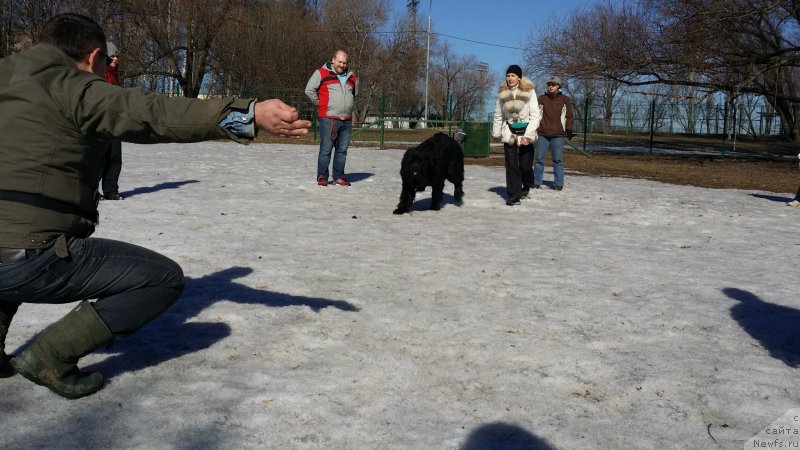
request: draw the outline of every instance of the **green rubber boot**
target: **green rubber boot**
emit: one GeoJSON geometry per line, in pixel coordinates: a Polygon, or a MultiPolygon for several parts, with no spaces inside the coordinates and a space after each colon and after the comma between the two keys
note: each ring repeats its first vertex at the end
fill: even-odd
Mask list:
{"type": "Polygon", "coordinates": [[[4,378],[12,376],[16,373],[10,363],[10,359],[5,352],[5,342],[9,327],[13,317],[19,307],[19,303],[15,303],[0,301],[0,378],[4,378]]]}
{"type": "Polygon", "coordinates": [[[18,373],[37,384],[41,385],[66,398],[75,399],[95,393],[103,387],[103,376],[96,372],[87,374],[80,372],[76,364],[80,358],[112,341],[114,336],[88,301],[83,301],[74,309],[61,319],[49,327],[20,355],[11,359],[11,363],[18,373]]]}

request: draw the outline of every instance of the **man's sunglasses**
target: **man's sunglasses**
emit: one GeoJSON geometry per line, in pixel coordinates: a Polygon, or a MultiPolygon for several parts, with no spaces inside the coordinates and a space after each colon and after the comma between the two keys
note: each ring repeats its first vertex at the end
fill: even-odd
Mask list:
{"type": "Polygon", "coordinates": [[[110,56],[105,53],[101,51],[100,50],[100,54],[104,57],[105,57],[105,61],[107,66],[111,64],[113,60],[112,59],[110,56]]]}

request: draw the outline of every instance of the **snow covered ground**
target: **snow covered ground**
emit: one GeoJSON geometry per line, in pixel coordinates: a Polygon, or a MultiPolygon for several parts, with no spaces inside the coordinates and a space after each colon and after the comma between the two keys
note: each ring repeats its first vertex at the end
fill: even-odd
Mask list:
{"type": "MultiPolygon", "coordinates": [[[[0,381],[0,448],[165,448],[378,449],[755,448],[751,438],[800,404],[800,266],[800,209],[784,206],[792,195],[678,186],[633,179],[588,177],[568,172],[564,192],[543,188],[517,208],[504,205],[504,168],[466,166],[465,204],[454,206],[449,182],[442,211],[429,212],[430,191],[418,195],[412,215],[392,216],[400,191],[400,151],[352,148],[347,165],[352,187],[318,187],[315,182],[316,147],[304,145],[240,145],[218,142],[187,145],[123,146],[122,201],[101,203],[101,224],[95,236],[129,241],[161,252],[182,264],[188,281],[185,294],[170,310],[134,335],[83,359],[81,366],[107,375],[107,387],[93,396],[70,402],[18,376],[0,381]]],[[[11,328],[7,349],[14,353],[75,305],[23,305],[11,328]]],[[[786,431],[772,439],[798,439],[786,431]]]]}

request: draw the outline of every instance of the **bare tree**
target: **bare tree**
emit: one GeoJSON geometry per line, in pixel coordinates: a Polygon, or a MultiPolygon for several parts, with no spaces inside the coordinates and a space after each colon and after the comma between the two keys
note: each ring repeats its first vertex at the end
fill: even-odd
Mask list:
{"type": "Polygon", "coordinates": [[[561,22],[556,22],[548,32],[548,46],[541,37],[530,57],[532,61],[540,60],[543,67],[559,68],[572,77],[610,80],[632,86],[656,85],[675,86],[690,86],[709,92],[723,92],[733,99],[747,93],[760,95],[769,102],[780,116],[787,138],[800,141],[800,74],[797,69],[800,65],[800,10],[796,0],[641,0],[637,2],[607,3],[598,5],[589,13],[579,13],[561,22]],[[568,37],[577,33],[590,33],[590,38],[577,39],[568,37]]]}
{"type": "Polygon", "coordinates": [[[394,75],[384,71],[381,62],[384,57],[380,43],[377,37],[377,32],[387,21],[388,4],[386,0],[328,0],[320,5],[320,24],[328,45],[318,56],[320,62],[329,61],[334,49],[344,49],[348,54],[349,65],[360,77],[360,90],[354,119],[359,122],[364,120],[370,113],[371,106],[379,104],[385,88],[384,78],[394,75]]]}
{"type": "Polygon", "coordinates": [[[565,79],[574,79],[575,83],[568,83],[565,90],[577,98],[591,98],[593,103],[599,101],[603,116],[601,132],[610,133],[614,110],[619,99],[617,95],[626,78],[626,70],[618,62],[631,47],[630,41],[636,41],[635,36],[643,31],[633,25],[633,18],[627,20],[628,16],[636,15],[632,10],[617,11],[608,4],[598,4],[589,9],[579,10],[571,16],[562,18],[555,17],[535,35],[529,36],[529,51],[524,55],[526,64],[542,76],[548,75],[558,75],[565,79]],[[602,42],[602,52],[598,52],[593,46],[598,42],[602,42]]]}
{"type": "Polygon", "coordinates": [[[394,106],[395,111],[406,117],[415,118],[421,118],[424,107],[424,100],[419,85],[419,80],[424,79],[425,59],[426,58],[424,36],[420,31],[422,27],[415,15],[396,18],[392,30],[381,42],[381,50],[377,61],[379,65],[378,71],[389,76],[383,76],[375,83],[375,87],[392,93],[397,102],[394,106]]]}
{"type": "Polygon", "coordinates": [[[495,80],[485,64],[480,63],[474,55],[462,56],[453,53],[448,43],[444,42],[437,48],[434,61],[431,65],[431,96],[433,108],[441,119],[467,120],[474,119],[477,112],[483,110],[484,100],[495,84],[495,80]]]}
{"type": "Polygon", "coordinates": [[[743,94],[756,94],[764,97],[780,114],[787,138],[800,142],[800,122],[798,118],[800,99],[800,80],[798,70],[800,66],[800,9],[796,0],[744,0],[726,1],[718,0],[701,2],[697,0],[647,0],[646,5],[660,13],[655,23],[663,32],[654,41],[662,48],[670,49],[656,69],[651,79],[673,84],[692,84],[727,92],[734,99],[743,94]],[[688,81],[680,74],[664,69],[670,66],[676,66],[687,72],[704,74],[699,81],[688,81]],[[692,46],[684,46],[683,55],[677,50],[680,42],[692,42],[692,46]]]}
{"type": "Polygon", "coordinates": [[[130,44],[127,48],[129,76],[150,75],[157,86],[148,86],[154,90],[166,90],[162,84],[172,79],[176,81],[182,94],[187,97],[197,97],[201,91],[207,76],[214,71],[214,52],[223,24],[228,23],[235,2],[231,0],[122,0],[126,19],[126,26],[129,26],[130,44]]]}
{"type": "Polygon", "coordinates": [[[15,41],[13,34],[12,21],[13,17],[12,15],[11,0],[3,0],[0,4],[0,24],[0,58],[7,56],[12,54],[12,45],[15,41]]]}
{"type": "MultiPolygon", "coordinates": [[[[223,82],[228,94],[253,95],[263,98],[279,96],[296,105],[305,101],[302,90],[306,78],[332,54],[323,32],[315,11],[307,11],[303,14],[298,14],[298,4],[288,2],[250,2],[236,6],[229,12],[228,20],[222,26],[215,50],[215,77],[223,82]],[[286,90],[291,88],[301,91],[296,98],[293,92],[288,99],[286,90]]],[[[306,113],[311,114],[310,108],[306,113]]]]}
{"type": "Polygon", "coordinates": [[[55,0],[4,0],[2,4],[3,34],[2,56],[26,49],[38,43],[39,35],[46,22],[59,13],[65,12],[66,3],[55,0]]]}

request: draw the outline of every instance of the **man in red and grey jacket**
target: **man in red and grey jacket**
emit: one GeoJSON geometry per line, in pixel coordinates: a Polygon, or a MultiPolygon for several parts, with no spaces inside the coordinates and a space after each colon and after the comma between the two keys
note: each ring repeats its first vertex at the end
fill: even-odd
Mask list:
{"type": "Polygon", "coordinates": [[[341,50],[337,50],[334,54],[331,62],[326,63],[312,74],[305,88],[305,93],[318,108],[318,113],[320,137],[320,146],[317,170],[317,183],[321,186],[327,186],[331,156],[331,152],[335,148],[332,171],[332,184],[343,186],[351,185],[345,177],[344,171],[348,146],[352,133],[352,114],[355,98],[358,93],[358,80],[354,72],[347,70],[347,54],[341,50]]]}

